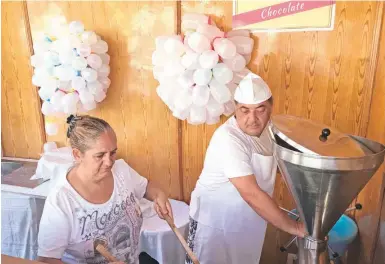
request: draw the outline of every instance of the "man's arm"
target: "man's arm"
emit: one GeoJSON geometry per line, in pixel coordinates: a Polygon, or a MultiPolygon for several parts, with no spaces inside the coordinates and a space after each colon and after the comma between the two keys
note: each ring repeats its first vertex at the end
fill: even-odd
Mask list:
{"type": "Polygon", "coordinates": [[[254,211],[264,219],[276,227],[286,232],[300,237],[304,237],[306,233],[303,224],[292,219],[278,207],[271,197],[260,188],[257,183],[254,175],[249,175],[247,176],[228,178],[231,182],[236,188],[240,194],[243,199],[250,205],[254,211]]]}

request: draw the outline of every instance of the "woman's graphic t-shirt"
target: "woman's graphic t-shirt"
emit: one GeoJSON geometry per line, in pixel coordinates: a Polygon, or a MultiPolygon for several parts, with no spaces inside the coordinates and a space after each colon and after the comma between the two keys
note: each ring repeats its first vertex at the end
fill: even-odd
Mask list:
{"type": "Polygon", "coordinates": [[[64,263],[109,263],[106,259],[95,250],[97,244],[102,244],[119,260],[129,264],[138,264],[138,248],[141,225],[143,220],[138,202],[144,195],[147,187],[147,180],[141,176],[122,160],[117,160],[112,169],[114,180],[114,190],[109,200],[103,204],[91,204],[80,196],[69,183],[65,177],[70,167],[63,168],[61,178],[62,180],[47,197],[40,225],[38,240],[39,247],[38,256],[61,259],[64,263]]]}

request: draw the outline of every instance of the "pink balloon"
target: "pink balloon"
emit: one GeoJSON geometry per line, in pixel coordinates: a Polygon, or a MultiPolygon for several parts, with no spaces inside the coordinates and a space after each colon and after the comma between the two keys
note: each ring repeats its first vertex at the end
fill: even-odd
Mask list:
{"type": "Polygon", "coordinates": [[[214,49],[219,55],[221,57],[224,59],[229,59],[235,56],[236,54],[236,47],[233,42],[225,38],[217,38],[219,39],[215,39],[213,44],[214,48],[214,49]]]}

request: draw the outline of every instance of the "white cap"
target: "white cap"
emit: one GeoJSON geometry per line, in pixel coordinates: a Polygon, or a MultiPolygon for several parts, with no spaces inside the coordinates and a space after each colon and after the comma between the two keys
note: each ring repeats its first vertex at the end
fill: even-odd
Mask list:
{"type": "Polygon", "coordinates": [[[246,104],[258,104],[263,102],[269,99],[272,95],[269,86],[265,83],[261,77],[251,72],[242,79],[235,91],[234,96],[234,100],[239,103],[246,104]]]}

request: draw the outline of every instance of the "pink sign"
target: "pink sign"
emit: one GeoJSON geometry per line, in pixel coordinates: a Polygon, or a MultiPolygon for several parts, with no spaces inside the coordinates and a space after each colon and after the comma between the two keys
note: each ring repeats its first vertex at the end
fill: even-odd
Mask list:
{"type": "Polygon", "coordinates": [[[251,11],[235,15],[232,18],[232,24],[233,28],[241,27],[277,18],[287,16],[294,14],[303,12],[321,7],[333,5],[336,1],[289,1],[274,5],[251,11]]]}

